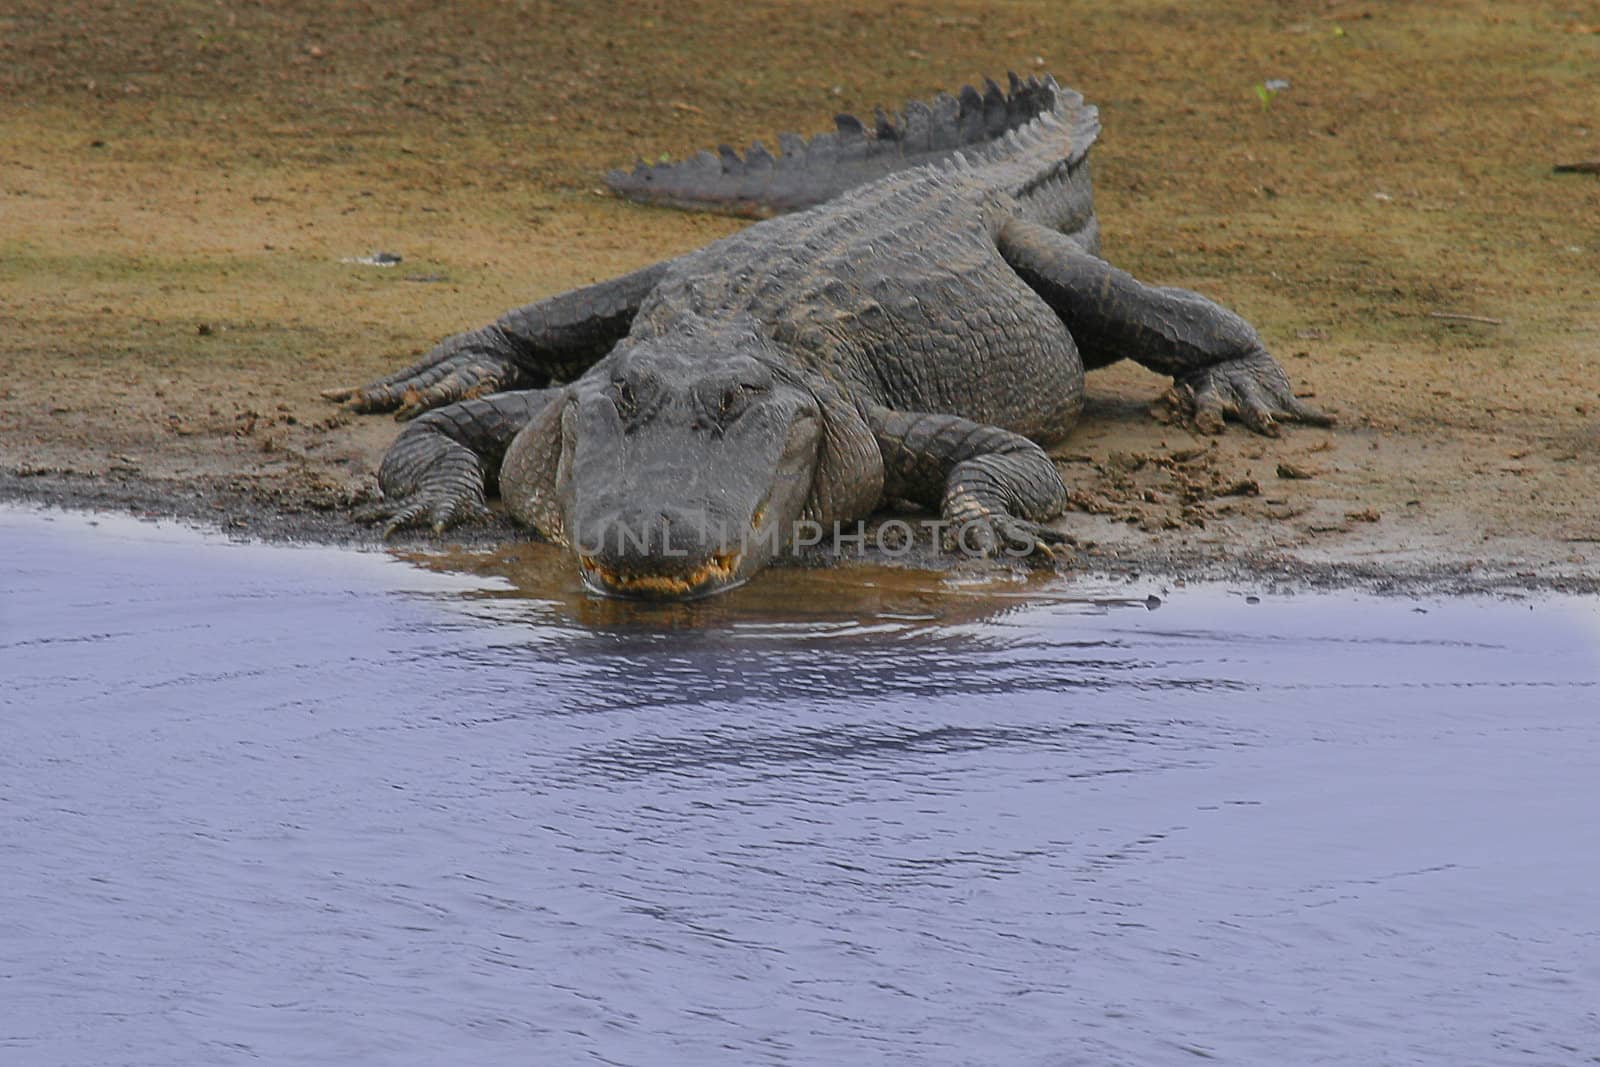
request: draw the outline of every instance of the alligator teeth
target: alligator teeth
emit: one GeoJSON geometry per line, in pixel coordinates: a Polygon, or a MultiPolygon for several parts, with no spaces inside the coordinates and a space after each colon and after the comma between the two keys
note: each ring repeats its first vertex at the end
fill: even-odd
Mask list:
{"type": "Polygon", "coordinates": [[[591,555],[579,555],[579,562],[585,574],[594,578],[598,585],[597,591],[653,598],[683,598],[714,591],[728,586],[736,577],[742,555],[734,549],[713,553],[710,560],[685,576],[623,573],[604,566],[591,555]]]}

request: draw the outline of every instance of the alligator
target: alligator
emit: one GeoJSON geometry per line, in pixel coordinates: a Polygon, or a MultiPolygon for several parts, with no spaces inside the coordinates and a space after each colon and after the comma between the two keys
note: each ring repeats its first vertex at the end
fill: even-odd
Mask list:
{"type": "Polygon", "coordinates": [[[1189,290],[1146,285],[1101,259],[1087,155],[1100,129],[1097,110],[1051,77],[1011,78],[1008,90],[991,81],[863,122],[847,114],[810,140],[784,134],[777,156],[760,145],[612,173],[607,180],[620,195],[643,201],[768,217],[696,251],[512,310],[488,325],[445,339],[416,364],[365,386],[324,393],[360,412],[391,411],[410,421],[383,459],[379,475],[386,535],[405,526],[447,527],[490,515],[485,498],[497,490],[511,518],[572,551],[584,586],[599,594],[656,599],[691,599],[739,585],[774,558],[810,542],[797,531],[840,529],[895,501],[937,510],[946,548],[1047,559],[1066,538],[1046,523],[1064,509],[1069,492],[1045,449],[1066,437],[1082,407],[1085,372],[1128,358],[1173,379],[1199,429],[1218,433],[1226,417],[1273,436],[1281,419],[1327,424],[1329,417],[1303,404],[1253,328],[1240,316],[1189,290]]]}

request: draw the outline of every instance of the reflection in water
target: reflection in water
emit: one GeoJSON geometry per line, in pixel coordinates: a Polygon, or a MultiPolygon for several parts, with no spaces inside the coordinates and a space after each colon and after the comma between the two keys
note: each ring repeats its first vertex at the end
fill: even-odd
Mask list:
{"type": "MultiPolygon", "coordinates": [[[[1152,665],[1129,655],[1127,643],[1117,636],[1064,640],[1006,624],[1009,615],[1044,603],[1077,614],[1156,610],[1160,597],[1111,593],[1067,595],[1052,578],[1002,572],[963,582],[933,573],[881,566],[843,566],[833,569],[773,568],[758,581],[716,598],[688,603],[650,604],[589,596],[579,589],[562,554],[544,546],[523,543],[494,554],[412,555],[411,561],[439,570],[469,570],[506,579],[512,588],[477,593],[465,613],[490,625],[526,623],[523,668],[541,675],[551,660],[578,661],[595,684],[563,695],[563,710],[665,704],[745,703],[803,697],[815,705],[827,701],[964,696],[1130,685],[1153,688],[1226,685],[1213,678],[1166,677],[1142,673],[1152,665]]],[[[508,647],[497,644],[466,655],[475,665],[503,665],[508,647]]]]}
{"type": "Polygon", "coordinates": [[[635,605],[583,597],[558,555],[533,546],[417,566],[364,554],[232,545],[179,530],[12,512],[0,519],[0,1063],[1152,1064],[1212,1057],[1237,1063],[1564,1063],[1600,1054],[1600,920],[1596,919],[1597,606],[1586,601],[1412,603],[1189,591],[1147,603],[1152,587],[884,570],[775,570],[727,597],[692,605],[635,605]]]}

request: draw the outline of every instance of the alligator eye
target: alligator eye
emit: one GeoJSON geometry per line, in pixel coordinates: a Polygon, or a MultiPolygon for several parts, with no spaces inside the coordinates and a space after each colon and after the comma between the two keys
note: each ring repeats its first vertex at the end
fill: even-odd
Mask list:
{"type": "Polygon", "coordinates": [[[717,405],[717,413],[719,420],[726,422],[738,417],[748,406],[754,397],[766,391],[764,385],[741,382],[725,387],[719,395],[717,405]]]}
{"type": "Polygon", "coordinates": [[[631,384],[625,380],[614,381],[613,402],[620,416],[625,419],[633,417],[638,412],[638,403],[636,394],[631,384]]]}

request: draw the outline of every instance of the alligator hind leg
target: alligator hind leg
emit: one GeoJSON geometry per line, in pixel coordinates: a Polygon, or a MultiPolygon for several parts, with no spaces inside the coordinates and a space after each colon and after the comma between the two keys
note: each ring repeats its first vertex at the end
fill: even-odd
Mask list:
{"type": "Polygon", "coordinates": [[[327,399],[347,403],[357,412],[395,411],[397,419],[408,419],[443,404],[502,391],[541,386],[576,376],[604,355],[629,329],[637,309],[672,262],[664,261],[620,277],[564,293],[513,310],[481,328],[447,338],[415,364],[364,386],[330,389],[321,393],[327,399]]]}
{"type": "Polygon", "coordinates": [[[429,525],[436,534],[455,524],[490,517],[485,494],[497,491],[500,462],[513,437],[564,390],[557,389],[510,392],[455,403],[427,413],[411,422],[386,453],[378,476],[384,499],[361,517],[371,521],[386,520],[385,537],[406,526],[429,525]]]}
{"type": "Polygon", "coordinates": [[[947,523],[946,547],[978,554],[1052,557],[1051,545],[1069,541],[1067,536],[1041,524],[1062,512],[1068,493],[1052,461],[1035,442],[1000,428],[945,414],[907,413],[874,406],[867,412],[868,422],[877,441],[884,465],[884,494],[937,508],[947,523]]]}
{"type": "Polygon", "coordinates": [[[1235,417],[1255,432],[1276,436],[1278,418],[1327,425],[1333,418],[1306,405],[1295,396],[1287,375],[1270,355],[1255,330],[1237,314],[1189,290],[1146,285],[1088,252],[1073,238],[1020,218],[1007,223],[998,237],[999,252],[1017,274],[1051,306],[1069,328],[1087,368],[1103,367],[1126,356],[1159,373],[1170,374],[1192,399],[1196,424],[1207,432],[1221,432],[1225,416],[1235,417]]]}

